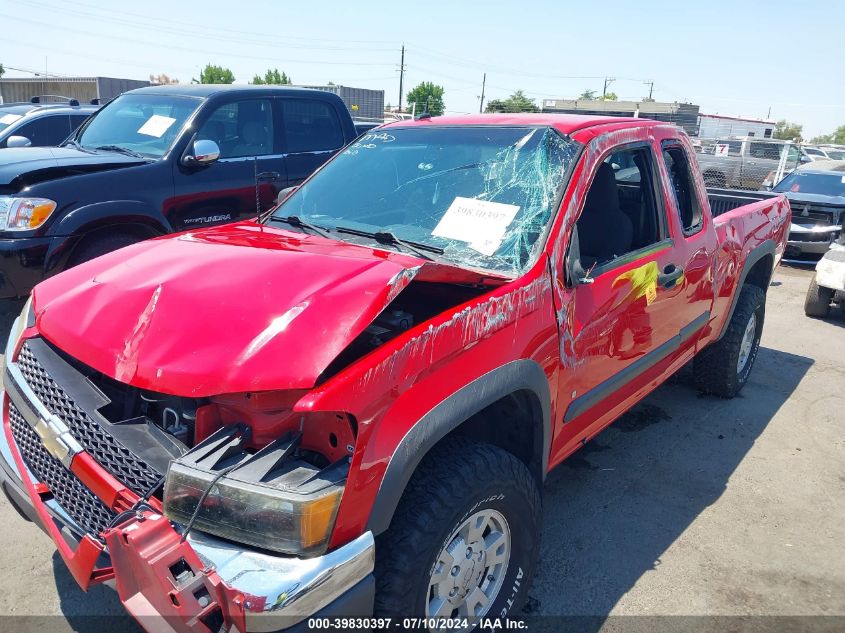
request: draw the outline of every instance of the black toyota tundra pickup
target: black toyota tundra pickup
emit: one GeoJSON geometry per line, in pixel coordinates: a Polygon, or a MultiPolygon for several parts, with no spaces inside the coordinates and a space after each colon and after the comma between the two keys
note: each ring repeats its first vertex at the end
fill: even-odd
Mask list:
{"type": "Polygon", "coordinates": [[[340,97],[323,91],[266,86],[178,85],[144,88],[124,93],[97,112],[60,147],[0,149],[0,298],[23,296],[45,277],[118,248],[159,235],[251,217],[274,205],[281,190],[297,185],[357,135],[351,116],[340,97]]]}

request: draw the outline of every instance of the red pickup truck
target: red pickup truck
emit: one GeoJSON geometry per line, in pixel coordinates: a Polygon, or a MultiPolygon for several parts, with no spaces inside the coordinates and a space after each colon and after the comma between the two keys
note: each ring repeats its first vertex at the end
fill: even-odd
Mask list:
{"type": "Polygon", "coordinates": [[[541,493],[545,474],[691,360],[701,390],[730,398],[744,386],[758,351],[769,282],[783,252],[791,213],[785,197],[750,200],[722,193],[708,197],[689,139],[677,127],[649,120],[537,114],[426,118],[376,128],[346,148],[263,218],[139,243],[81,265],[39,284],[11,332],[7,349],[0,470],[7,498],[51,536],[81,587],[112,580],[125,607],[150,630],[208,631],[320,626],[320,618],[340,615],[382,617],[373,623],[437,628],[445,618],[471,629],[479,616],[502,617],[519,610],[532,583],[541,526],[541,493]]]}

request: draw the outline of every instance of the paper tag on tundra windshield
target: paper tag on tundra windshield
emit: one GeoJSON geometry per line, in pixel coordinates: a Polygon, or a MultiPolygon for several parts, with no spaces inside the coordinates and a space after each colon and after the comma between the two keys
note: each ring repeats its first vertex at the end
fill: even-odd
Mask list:
{"type": "Polygon", "coordinates": [[[16,114],[10,113],[0,117],[0,124],[9,125],[23,117],[16,114]]]}
{"type": "Polygon", "coordinates": [[[508,227],[519,210],[519,206],[461,197],[456,197],[433,231],[431,235],[468,242],[470,248],[490,257],[498,249],[508,227]]]}
{"type": "Polygon", "coordinates": [[[159,138],[169,129],[176,120],[177,119],[159,115],[152,115],[137,131],[138,133],[159,138]]]}

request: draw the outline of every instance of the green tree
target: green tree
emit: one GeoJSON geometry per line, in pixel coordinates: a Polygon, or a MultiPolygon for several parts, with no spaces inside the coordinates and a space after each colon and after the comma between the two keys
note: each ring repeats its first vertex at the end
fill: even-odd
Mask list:
{"type": "Polygon", "coordinates": [[[612,92],[607,92],[601,99],[601,100],[608,101],[617,101],[618,97],[616,93],[612,92]]]}
{"type": "Polygon", "coordinates": [[[773,132],[773,138],[784,140],[793,140],[797,138],[801,139],[801,134],[803,129],[802,125],[786,121],[787,120],[777,121],[773,132]]]}
{"type": "Polygon", "coordinates": [[[577,100],[596,100],[596,90],[584,90],[577,98],[577,100]]]}
{"type": "Polygon", "coordinates": [[[192,79],[192,83],[209,84],[229,84],[234,83],[235,77],[230,69],[215,65],[209,64],[201,71],[199,79],[192,79]]]}
{"type": "Polygon", "coordinates": [[[0,77],[2,77],[5,73],[5,69],[1,63],[0,65],[0,77]]]}
{"type": "Polygon", "coordinates": [[[262,85],[287,85],[292,84],[291,78],[284,72],[280,73],[278,69],[268,69],[262,77],[256,74],[252,79],[251,84],[262,85]]]}
{"type": "Polygon", "coordinates": [[[504,100],[497,99],[489,101],[485,112],[504,112],[508,113],[531,112],[538,112],[539,110],[534,101],[526,96],[522,90],[517,90],[504,100]]]}
{"type": "Polygon", "coordinates": [[[838,127],[835,131],[829,134],[815,137],[810,141],[813,143],[845,144],[845,125],[843,125],[838,127]]]}
{"type": "Polygon", "coordinates": [[[409,106],[416,102],[416,111],[419,113],[427,111],[432,115],[439,115],[443,114],[445,107],[443,97],[445,90],[443,86],[437,85],[432,82],[422,82],[407,93],[407,102],[409,106]]]}

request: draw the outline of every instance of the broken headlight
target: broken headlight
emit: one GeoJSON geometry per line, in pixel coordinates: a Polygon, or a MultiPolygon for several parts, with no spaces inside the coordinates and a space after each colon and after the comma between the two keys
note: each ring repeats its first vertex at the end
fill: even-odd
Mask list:
{"type": "Polygon", "coordinates": [[[228,539],[263,549],[298,555],[322,554],[327,548],[348,472],[347,459],[319,468],[305,459],[299,448],[299,434],[290,434],[271,443],[257,452],[249,453],[242,448],[248,440],[248,428],[237,425],[223,428],[171,463],[167,474],[164,493],[164,513],[172,521],[228,539]]]}

